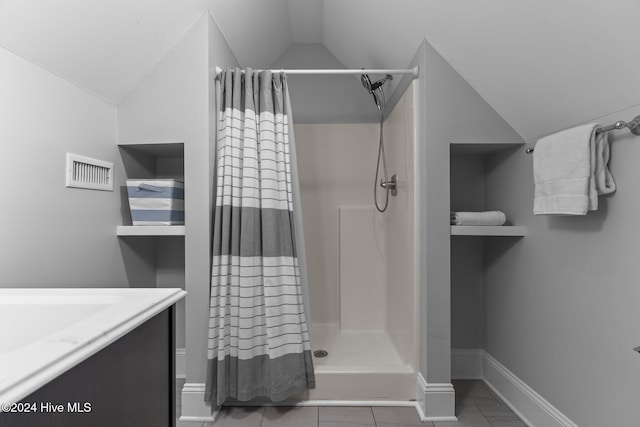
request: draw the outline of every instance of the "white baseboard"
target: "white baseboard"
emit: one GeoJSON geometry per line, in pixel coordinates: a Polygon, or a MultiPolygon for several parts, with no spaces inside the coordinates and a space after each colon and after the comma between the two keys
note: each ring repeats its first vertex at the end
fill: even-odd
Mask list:
{"type": "MultiPolygon", "coordinates": [[[[452,349],[452,379],[482,379],[528,426],[579,427],[518,377],[484,350],[478,349],[452,349]]],[[[422,375],[418,374],[416,387],[417,399],[415,405],[419,415],[423,421],[455,421],[455,393],[452,384],[446,383],[428,384],[422,375]]],[[[181,421],[213,422],[219,411],[212,411],[210,406],[206,405],[204,399],[205,384],[195,383],[185,383],[182,392],[182,412],[181,421]]],[[[177,349],[176,354],[176,373],[179,378],[184,374],[185,349],[177,349]]],[[[317,406],[330,403],[334,406],[352,406],[355,402],[341,401],[308,401],[295,404],[317,406]]],[[[356,403],[367,406],[382,406],[390,402],[370,401],[356,403]]],[[[406,406],[412,406],[414,402],[405,402],[406,406]]],[[[401,402],[391,402],[397,405],[401,402]]]]}
{"type": "Polygon", "coordinates": [[[455,414],[455,392],[452,384],[448,383],[427,383],[423,376],[419,373],[417,378],[416,391],[417,398],[416,407],[421,420],[434,422],[439,421],[457,421],[455,414]]]}
{"type": "Polygon", "coordinates": [[[197,383],[185,383],[182,390],[182,414],[179,421],[202,422],[214,422],[219,411],[218,410],[214,410],[209,406],[205,404],[204,394],[205,392],[205,384],[197,383]]]}
{"type": "Polygon", "coordinates": [[[482,380],[529,426],[561,427],[579,427],[567,417],[498,361],[483,350],[482,380]]]}
{"type": "Polygon", "coordinates": [[[484,351],[481,349],[451,349],[451,379],[470,379],[479,380],[483,379],[483,359],[484,351]]]}
{"type": "Polygon", "coordinates": [[[186,348],[177,348],[176,351],[175,362],[175,366],[176,378],[180,378],[182,379],[186,378],[186,348]]]}

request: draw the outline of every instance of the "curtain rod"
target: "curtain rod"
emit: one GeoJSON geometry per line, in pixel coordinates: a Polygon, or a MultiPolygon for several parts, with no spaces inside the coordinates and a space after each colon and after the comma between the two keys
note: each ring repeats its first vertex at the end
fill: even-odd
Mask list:
{"type": "MultiPolygon", "coordinates": [[[[270,71],[277,73],[282,72],[291,75],[311,75],[315,74],[338,75],[348,75],[377,74],[411,74],[415,80],[419,74],[419,68],[417,66],[411,69],[275,69],[270,71]]],[[[219,67],[216,67],[216,78],[218,78],[223,69],[219,67]]]]}

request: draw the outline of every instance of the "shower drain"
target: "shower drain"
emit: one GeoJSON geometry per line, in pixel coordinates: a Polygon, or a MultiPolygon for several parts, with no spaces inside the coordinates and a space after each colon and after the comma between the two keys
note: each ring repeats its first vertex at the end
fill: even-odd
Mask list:
{"type": "Polygon", "coordinates": [[[317,350],[313,352],[314,357],[322,358],[328,356],[328,352],[324,350],[317,350]]]}

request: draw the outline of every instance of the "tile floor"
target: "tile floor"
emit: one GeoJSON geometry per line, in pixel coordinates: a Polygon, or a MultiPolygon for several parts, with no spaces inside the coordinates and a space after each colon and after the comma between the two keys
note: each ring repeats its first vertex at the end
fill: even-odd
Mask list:
{"type": "MultiPolygon", "coordinates": [[[[457,422],[448,422],[422,423],[418,418],[416,410],[410,407],[233,407],[225,408],[215,423],[206,423],[178,422],[177,427],[527,427],[482,381],[464,381],[453,381],[456,392],[456,408],[457,422]]],[[[177,380],[177,413],[181,414],[181,404],[180,391],[185,380],[177,380]]]]}

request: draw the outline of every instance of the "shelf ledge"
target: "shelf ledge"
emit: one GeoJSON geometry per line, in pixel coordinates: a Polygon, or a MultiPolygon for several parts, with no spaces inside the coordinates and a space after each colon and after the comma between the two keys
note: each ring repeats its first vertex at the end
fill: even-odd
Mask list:
{"type": "Polygon", "coordinates": [[[160,141],[156,142],[139,143],[135,142],[118,143],[118,147],[125,150],[131,150],[150,156],[160,158],[165,158],[184,157],[184,142],[172,141],[160,141]]]}
{"type": "Polygon", "coordinates": [[[452,153],[463,154],[469,154],[484,155],[496,153],[505,150],[515,149],[524,146],[524,142],[517,141],[515,142],[487,143],[471,142],[450,142],[450,149],[452,153]]]}
{"type": "Polygon", "coordinates": [[[150,225],[142,226],[132,226],[117,226],[117,236],[123,237],[126,236],[185,236],[185,225],[168,225],[154,226],[150,225]]]}
{"type": "Polygon", "coordinates": [[[455,226],[451,226],[451,235],[464,236],[509,236],[522,237],[526,235],[527,233],[526,227],[520,226],[455,226]]]}

